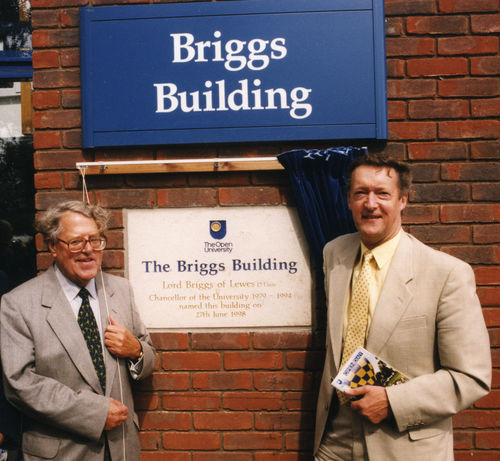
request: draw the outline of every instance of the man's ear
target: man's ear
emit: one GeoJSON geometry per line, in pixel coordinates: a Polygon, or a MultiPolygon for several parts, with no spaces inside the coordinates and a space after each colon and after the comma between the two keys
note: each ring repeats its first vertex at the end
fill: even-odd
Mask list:
{"type": "Polygon", "coordinates": [[[54,258],[56,255],[56,251],[54,243],[49,239],[47,239],[46,242],[50,252],[54,258]]]}
{"type": "Polygon", "coordinates": [[[401,201],[401,206],[400,210],[401,212],[406,208],[408,201],[408,193],[403,193],[400,199],[401,201]]]}

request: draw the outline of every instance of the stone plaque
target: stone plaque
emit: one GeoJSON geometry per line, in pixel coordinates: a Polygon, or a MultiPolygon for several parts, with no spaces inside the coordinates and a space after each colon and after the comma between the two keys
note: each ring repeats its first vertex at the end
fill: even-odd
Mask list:
{"type": "Polygon", "coordinates": [[[305,326],[311,325],[311,292],[312,284],[307,246],[295,209],[280,206],[203,208],[137,210],[125,210],[127,275],[133,286],[137,305],[146,326],[151,329],[222,328],[305,326]]]}

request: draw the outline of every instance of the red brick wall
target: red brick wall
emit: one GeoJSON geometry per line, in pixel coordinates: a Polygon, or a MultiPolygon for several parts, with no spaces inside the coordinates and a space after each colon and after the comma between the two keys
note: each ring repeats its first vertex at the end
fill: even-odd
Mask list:
{"type": "MultiPolygon", "coordinates": [[[[500,141],[500,72],[499,41],[500,23],[499,0],[386,0],[389,137],[388,143],[368,142],[369,150],[384,151],[410,162],[415,176],[405,221],[408,230],[422,240],[469,262],[475,269],[479,294],[490,333],[494,365],[493,392],[455,418],[456,460],[494,461],[500,457],[500,315],[500,141]]],[[[310,460],[316,389],[322,366],[324,308],[319,300],[317,308],[318,327],[311,331],[290,331],[223,333],[156,333],[152,336],[158,351],[157,369],[152,379],[137,388],[136,399],[142,430],[143,461],[225,461],[310,460]]],[[[142,3],[138,0],[31,0],[33,10],[34,124],[36,206],[40,211],[57,200],[81,197],[81,182],[74,163],[80,161],[157,159],[206,156],[274,155],[296,147],[325,148],[343,143],[287,143],[141,148],[81,151],[78,6],[90,5],[142,3]]],[[[86,178],[92,199],[113,210],[110,248],[105,253],[105,268],[121,274],[124,262],[122,208],[131,208],[284,204],[292,202],[284,172],[125,175],[86,178]]],[[[39,237],[39,268],[46,268],[50,260],[39,237]]]]}

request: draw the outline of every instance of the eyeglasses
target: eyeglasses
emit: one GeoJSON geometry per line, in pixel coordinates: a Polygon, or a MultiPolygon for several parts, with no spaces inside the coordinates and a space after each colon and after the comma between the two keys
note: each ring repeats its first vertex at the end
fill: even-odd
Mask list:
{"type": "Polygon", "coordinates": [[[73,253],[78,253],[82,251],[86,246],[88,242],[94,251],[99,251],[103,250],[106,246],[106,239],[103,237],[92,237],[90,238],[80,238],[74,239],[68,242],[58,238],[57,240],[67,245],[70,252],[73,253]]]}

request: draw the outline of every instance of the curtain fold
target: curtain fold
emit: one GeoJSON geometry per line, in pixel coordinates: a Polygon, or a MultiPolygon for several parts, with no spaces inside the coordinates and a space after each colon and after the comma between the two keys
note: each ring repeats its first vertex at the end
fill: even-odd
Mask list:
{"type": "Polygon", "coordinates": [[[296,201],[299,215],[310,249],[313,260],[321,269],[323,260],[322,251],[326,243],[336,237],[356,230],[347,203],[345,191],[345,171],[348,164],[356,157],[367,153],[367,147],[337,147],[321,150],[313,149],[307,150],[299,149],[282,153],[277,156],[279,162],[283,165],[289,176],[292,190],[296,201]]]}

